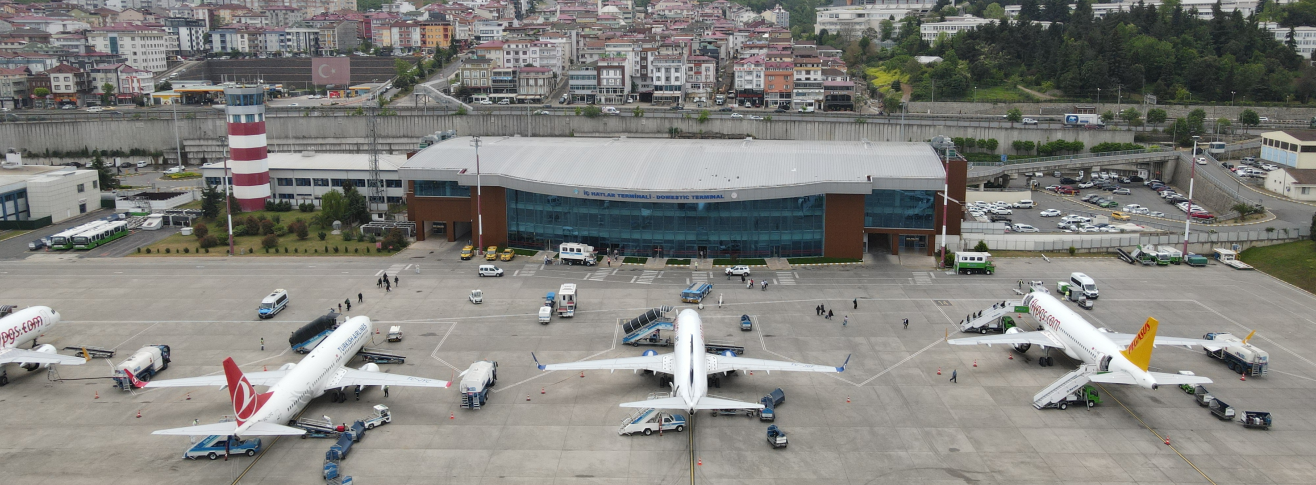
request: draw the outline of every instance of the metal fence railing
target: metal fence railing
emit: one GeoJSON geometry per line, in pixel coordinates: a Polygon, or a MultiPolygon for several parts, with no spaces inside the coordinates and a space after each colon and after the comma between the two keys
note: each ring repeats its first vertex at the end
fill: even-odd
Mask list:
{"type": "Polygon", "coordinates": [[[1003,162],[996,161],[992,162],[970,162],[970,166],[992,167],[1014,165],[1028,163],[1044,163],[1058,161],[1130,155],[1163,152],[1157,148],[1153,147],[1145,149],[1092,153],[1032,158],[1014,159],[1003,162]]]}

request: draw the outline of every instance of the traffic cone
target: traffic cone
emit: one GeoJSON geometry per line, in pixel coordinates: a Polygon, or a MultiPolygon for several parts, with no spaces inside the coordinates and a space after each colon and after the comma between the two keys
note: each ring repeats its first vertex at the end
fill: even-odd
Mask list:
{"type": "Polygon", "coordinates": [[[1169,436],[1167,434],[1164,441],[1166,445],[1170,445],[1171,443],[1169,436]]]}
{"type": "Polygon", "coordinates": [[[136,416],[136,418],[141,418],[141,412],[142,411],[138,410],[136,416]]]}
{"type": "Polygon", "coordinates": [[[942,375],[942,373],[940,367],[938,367],[937,374],[938,375],[942,375]]]}
{"type": "Polygon", "coordinates": [[[450,420],[455,420],[455,414],[454,412],[450,412],[450,420]]]}
{"type": "Polygon", "coordinates": [[[586,377],[584,375],[583,369],[580,373],[580,377],[582,378],[586,377]]]}
{"type": "Polygon", "coordinates": [[[189,391],[186,395],[186,399],[184,400],[190,400],[190,393],[189,391]]]}
{"type": "Polygon", "coordinates": [[[379,335],[380,333],[380,331],[377,327],[376,331],[376,335],[379,335]]]}
{"type": "Polygon", "coordinates": [[[546,394],[545,388],[543,387],[541,387],[541,395],[546,394]]]}
{"type": "Polygon", "coordinates": [[[94,399],[99,399],[99,395],[98,391],[96,391],[94,397],[94,399]]]}
{"type": "Polygon", "coordinates": [[[1007,355],[1009,355],[1008,360],[1013,360],[1013,354],[1011,353],[1009,354],[1007,355]]]}
{"type": "Polygon", "coordinates": [[[846,402],[849,403],[851,402],[851,399],[848,397],[847,396],[846,402]]]}
{"type": "Polygon", "coordinates": [[[697,462],[697,466],[702,466],[702,458],[699,458],[697,462]]]}
{"type": "Polygon", "coordinates": [[[973,367],[978,367],[976,360],[976,358],[973,363],[973,367]]]}
{"type": "Polygon", "coordinates": [[[1245,373],[1240,375],[1240,381],[1245,381],[1245,373]]]}
{"type": "Polygon", "coordinates": [[[268,371],[267,366],[263,366],[263,371],[268,371]]]}
{"type": "Polygon", "coordinates": [[[530,396],[528,393],[526,396],[526,400],[528,403],[531,399],[530,400],[530,396]]]}

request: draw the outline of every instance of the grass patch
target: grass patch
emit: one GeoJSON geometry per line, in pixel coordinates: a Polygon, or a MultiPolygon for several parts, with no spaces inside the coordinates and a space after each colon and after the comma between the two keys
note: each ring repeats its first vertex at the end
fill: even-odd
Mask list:
{"type": "Polygon", "coordinates": [[[2,241],[24,235],[33,232],[30,230],[25,231],[19,230],[13,230],[11,231],[0,231],[0,241],[2,241]]]}
{"type": "Polygon", "coordinates": [[[629,264],[646,264],[648,257],[625,257],[622,263],[629,264]]]}
{"type": "MultiPolygon", "coordinates": [[[[991,87],[977,89],[976,98],[978,102],[1031,102],[1036,100],[1033,96],[1019,89],[1013,85],[1000,85],[991,87]]],[[[962,99],[967,100],[972,100],[976,97],[972,89],[968,89],[962,99]]]]}
{"type": "Polygon", "coordinates": [[[713,264],[715,266],[753,265],[766,266],[766,260],[761,258],[742,258],[736,259],[721,258],[717,259],[714,259],[713,264]]]}
{"type": "Polygon", "coordinates": [[[539,251],[535,250],[523,249],[519,249],[513,248],[514,253],[519,256],[535,256],[539,251]]]}
{"type": "Polygon", "coordinates": [[[692,260],[688,259],[667,259],[665,264],[668,265],[689,266],[692,260]]]}
{"type": "Polygon", "coordinates": [[[1316,242],[1305,240],[1263,247],[1252,247],[1240,253],[1239,259],[1253,266],[1257,269],[1310,292],[1316,292],[1316,242]]]}
{"type": "Polygon", "coordinates": [[[202,201],[198,199],[187,203],[177,207],[179,209],[193,209],[198,210],[202,209],[202,201]]]}
{"type": "Polygon", "coordinates": [[[201,178],[202,174],[195,172],[179,172],[181,173],[170,174],[166,174],[161,178],[169,180],[181,180],[201,178]]]}
{"type": "Polygon", "coordinates": [[[862,259],[850,258],[820,257],[806,257],[804,258],[788,258],[787,260],[789,264],[816,264],[839,263],[857,263],[862,262],[862,259]]]}

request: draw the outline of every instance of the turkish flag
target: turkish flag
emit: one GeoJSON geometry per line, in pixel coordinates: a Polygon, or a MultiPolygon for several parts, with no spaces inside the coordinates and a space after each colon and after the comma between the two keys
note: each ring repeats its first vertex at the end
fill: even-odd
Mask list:
{"type": "Polygon", "coordinates": [[[327,58],[314,58],[312,62],[312,77],[314,85],[340,85],[345,86],[350,84],[350,58],[342,57],[331,57],[327,58]]]}

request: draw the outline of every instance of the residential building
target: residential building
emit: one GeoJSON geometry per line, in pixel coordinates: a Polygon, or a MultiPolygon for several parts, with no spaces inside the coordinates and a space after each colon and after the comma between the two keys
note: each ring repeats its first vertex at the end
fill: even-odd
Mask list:
{"type": "Polygon", "coordinates": [[[164,23],[164,30],[176,38],[179,55],[191,57],[210,52],[208,30],[204,21],[191,18],[165,18],[164,23]]]}
{"type": "Polygon", "coordinates": [[[822,103],[822,110],[827,111],[855,111],[855,107],[856,83],[852,81],[841,81],[823,81],[823,85],[824,95],[822,103]]]}
{"type": "MultiPolygon", "coordinates": [[[[882,21],[889,20],[892,24],[892,36],[898,35],[902,21],[906,16],[919,13],[920,8],[905,8],[905,5],[912,7],[921,6],[923,4],[874,5],[868,5],[821,7],[817,9],[817,19],[814,26],[816,35],[822,31],[839,34],[848,39],[856,39],[869,29],[880,33],[882,28],[882,21]]],[[[927,3],[927,9],[934,7],[934,3],[927,3]]]]}
{"type": "Polygon", "coordinates": [[[790,27],[790,13],[777,4],[772,10],[763,12],[762,16],[764,20],[777,26],[788,28],[790,27]]]}
{"type": "Polygon", "coordinates": [[[449,48],[454,38],[454,29],[451,22],[443,21],[425,21],[421,22],[422,32],[422,47],[429,52],[433,52],[437,50],[449,48]]]}
{"type": "Polygon", "coordinates": [[[360,35],[359,28],[363,22],[347,20],[341,20],[319,26],[319,43],[322,54],[343,53],[355,50],[360,44],[360,35]]]}
{"type": "MultiPolygon", "coordinates": [[[[1312,53],[1316,48],[1316,27],[1310,26],[1302,26],[1292,28],[1294,40],[1297,49],[1297,53],[1308,59],[1312,59],[1312,53]]],[[[1290,33],[1290,29],[1281,26],[1274,22],[1264,22],[1259,25],[1273,34],[1275,39],[1281,43],[1287,43],[1290,33]]]]}
{"type": "Polygon", "coordinates": [[[144,96],[149,96],[154,90],[154,77],[151,71],[135,68],[126,64],[111,64],[113,65],[98,66],[90,70],[93,93],[99,96],[107,94],[103,89],[106,84],[111,85],[114,101],[110,104],[130,104],[144,96]]]}
{"type": "Polygon", "coordinates": [[[0,107],[7,109],[20,108],[30,106],[30,97],[31,93],[28,87],[28,78],[31,72],[26,68],[0,68],[0,107]]]}
{"type": "Polygon", "coordinates": [[[625,103],[631,91],[630,80],[626,73],[628,69],[628,58],[623,56],[602,57],[597,63],[598,91],[598,102],[602,103],[619,104],[625,103]]]}
{"type": "Polygon", "coordinates": [[[27,89],[30,94],[30,106],[37,109],[42,109],[54,106],[54,98],[53,94],[48,92],[51,90],[51,79],[49,74],[44,72],[29,74],[27,82],[27,89]],[[37,94],[42,88],[47,92],[44,96],[37,94]]]}
{"type": "Polygon", "coordinates": [[[682,97],[684,67],[684,62],[680,56],[668,55],[661,55],[654,58],[651,64],[651,78],[653,85],[653,103],[680,103],[682,97]]]}
{"type": "Polygon", "coordinates": [[[945,17],[945,21],[925,23],[920,25],[920,32],[922,40],[928,42],[932,42],[937,40],[939,36],[945,34],[946,38],[950,38],[961,32],[975,29],[982,25],[995,22],[995,19],[985,19],[970,15],[952,16],[945,17]]]}
{"type": "Polygon", "coordinates": [[[9,69],[25,68],[32,72],[42,72],[58,64],[58,57],[46,54],[28,53],[21,53],[0,51],[0,68],[9,69]]]}
{"type": "Polygon", "coordinates": [[[598,61],[573,66],[568,73],[568,91],[571,102],[576,103],[595,103],[599,90],[598,61]]]}
{"type": "Polygon", "coordinates": [[[710,102],[716,88],[717,74],[717,61],[711,58],[702,56],[688,56],[685,60],[685,78],[684,95],[687,100],[706,103],[710,102]]]}
{"type": "Polygon", "coordinates": [[[89,74],[87,72],[67,64],[61,64],[46,71],[50,75],[51,89],[55,102],[59,104],[65,104],[82,105],[84,102],[82,96],[93,91],[89,74]]]}
{"type": "Polygon", "coordinates": [[[795,69],[794,89],[792,103],[792,107],[797,108],[812,107],[816,109],[821,109],[821,105],[824,95],[821,61],[816,55],[796,55],[793,62],[795,69]]]}
{"type": "Polygon", "coordinates": [[[116,24],[112,26],[104,27],[87,31],[88,43],[98,51],[124,55],[127,59],[127,64],[135,68],[155,72],[165,71],[166,67],[166,57],[165,32],[159,29],[137,25],[116,24]]]}
{"type": "Polygon", "coordinates": [[[556,85],[556,76],[551,69],[543,67],[521,67],[517,69],[518,90],[516,99],[518,103],[543,103],[552,92],[556,85]]]}
{"type": "Polygon", "coordinates": [[[738,60],[733,66],[736,103],[742,106],[751,107],[760,107],[764,105],[764,95],[765,59],[761,54],[738,60]]]}
{"type": "Polygon", "coordinates": [[[509,103],[515,103],[517,92],[519,88],[517,77],[517,68],[507,67],[498,67],[491,70],[490,97],[492,100],[501,101],[505,100],[509,103]]]}
{"type": "Polygon", "coordinates": [[[772,60],[765,62],[764,107],[790,109],[794,90],[794,66],[792,60],[772,60]]]}

